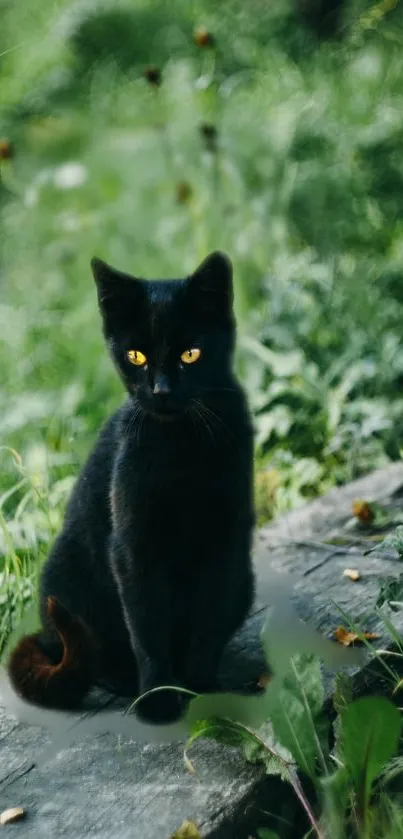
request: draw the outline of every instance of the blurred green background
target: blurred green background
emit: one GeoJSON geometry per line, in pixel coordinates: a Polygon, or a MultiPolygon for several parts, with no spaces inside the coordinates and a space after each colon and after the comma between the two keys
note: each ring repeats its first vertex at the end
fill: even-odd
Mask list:
{"type": "Polygon", "coordinates": [[[228,251],[234,261],[239,335],[237,366],[248,393],[256,424],[256,496],[260,522],[352,478],[400,457],[403,438],[403,154],[403,15],[400,0],[346,3],[339,20],[320,19],[321,0],[222,0],[102,0],[32,0],[28,3],[0,2],[0,380],[0,643],[35,588],[37,571],[60,524],[66,499],[101,423],[122,400],[122,389],[104,349],[89,259],[96,254],[121,269],[147,277],[173,277],[187,274],[214,247],[228,251]]]}

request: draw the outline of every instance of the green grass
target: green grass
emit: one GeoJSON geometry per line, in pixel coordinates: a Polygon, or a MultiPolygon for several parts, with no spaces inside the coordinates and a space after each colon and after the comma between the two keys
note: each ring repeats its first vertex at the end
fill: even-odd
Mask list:
{"type": "Polygon", "coordinates": [[[59,527],[70,489],[103,420],[120,404],[123,392],[104,349],[89,262],[95,254],[121,269],[149,277],[182,276],[215,247],[228,251],[235,265],[237,315],[239,321],[238,370],[247,389],[256,422],[257,506],[261,522],[339,484],[401,457],[403,437],[403,226],[401,209],[403,189],[403,32],[401,3],[384,2],[371,6],[359,0],[351,4],[343,41],[320,44],[296,22],[291,3],[231,0],[218,4],[212,0],[154,2],[42,0],[24,4],[3,0],[0,40],[0,137],[13,143],[13,159],[0,161],[0,647],[34,593],[38,570],[59,527]],[[215,49],[199,49],[192,39],[193,27],[205,23],[215,35],[215,49]],[[149,63],[162,69],[162,85],[149,85],[142,74],[149,63]],[[217,151],[209,151],[201,128],[206,122],[217,128],[217,151]]]}

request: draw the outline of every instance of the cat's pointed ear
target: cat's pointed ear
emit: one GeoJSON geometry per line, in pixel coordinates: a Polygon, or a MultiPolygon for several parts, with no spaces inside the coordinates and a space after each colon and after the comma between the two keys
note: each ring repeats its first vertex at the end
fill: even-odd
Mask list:
{"type": "Polygon", "coordinates": [[[200,305],[212,314],[227,316],[232,316],[233,306],[233,297],[232,264],[228,256],[218,250],[208,256],[188,279],[189,289],[200,305]]]}
{"type": "Polygon", "coordinates": [[[140,291],[141,285],[141,281],[135,278],[113,268],[105,262],[98,258],[94,257],[91,261],[91,268],[97,287],[99,307],[104,314],[116,306],[134,298],[140,291]]]}

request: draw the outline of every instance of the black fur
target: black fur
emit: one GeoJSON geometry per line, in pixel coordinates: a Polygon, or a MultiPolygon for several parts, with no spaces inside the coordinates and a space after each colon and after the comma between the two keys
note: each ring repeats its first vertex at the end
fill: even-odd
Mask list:
{"type": "MultiPolygon", "coordinates": [[[[216,252],[188,279],[171,281],[144,281],[125,275],[95,259],[92,263],[107,346],[129,394],[124,406],[106,423],[72,493],[61,532],[43,569],[40,594],[44,632],[39,643],[56,664],[59,644],[47,611],[47,597],[56,597],[71,614],[82,619],[97,640],[96,675],[125,694],[134,696],[161,685],[182,685],[199,693],[215,689],[217,670],[223,647],[244,619],[252,602],[253,584],[250,555],[254,519],[252,480],[253,448],[252,428],[245,397],[232,369],[235,333],[230,262],[216,252]],[[141,350],[148,358],[146,367],[134,367],[124,355],[131,349],[141,350]],[[201,349],[200,359],[192,365],[184,365],[179,358],[188,347],[201,349]]],[[[173,719],[180,711],[180,701],[173,691],[153,694],[138,705],[139,714],[155,721],[173,719]]]]}

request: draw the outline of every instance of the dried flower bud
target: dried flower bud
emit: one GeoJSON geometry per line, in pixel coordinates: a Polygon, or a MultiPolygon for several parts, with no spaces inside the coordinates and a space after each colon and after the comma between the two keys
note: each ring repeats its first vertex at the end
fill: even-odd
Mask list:
{"type": "Polygon", "coordinates": [[[352,511],[354,516],[362,523],[369,524],[373,522],[374,516],[374,512],[371,506],[367,501],[359,500],[355,500],[352,505],[352,511]]]}
{"type": "Polygon", "coordinates": [[[217,136],[218,136],[216,127],[211,123],[206,122],[201,124],[200,131],[205,142],[206,147],[210,152],[215,152],[217,148],[217,136]]]}
{"type": "Polygon", "coordinates": [[[176,184],[176,194],[177,202],[181,204],[188,204],[192,196],[193,191],[191,186],[187,181],[182,181],[176,184]]]}
{"type": "Polygon", "coordinates": [[[4,139],[0,141],[0,160],[10,160],[14,155],[14,148],[10,141],[4,139]]]}
{"type": "Polygon", "coordinates": [[[162,79],[161,73],[160,69],[153,65],[151,65],[144,70],[144,76],[151,86],[157,87],[161,85],[162,79]]]}
{"type": "Polygon", "coordinates": [[[193,37],[195,44],[201,48],[210,47],[214,46],[215,42],[214,36],[209,32],[205,26],[201,25],[196,27],[193,33],[193,37]]]}

